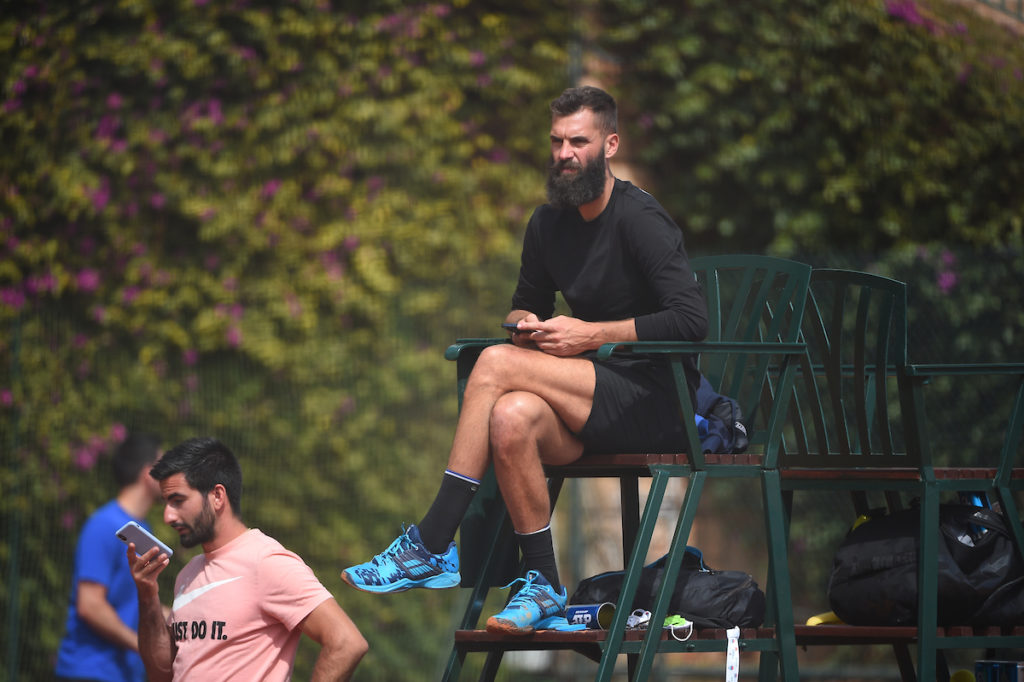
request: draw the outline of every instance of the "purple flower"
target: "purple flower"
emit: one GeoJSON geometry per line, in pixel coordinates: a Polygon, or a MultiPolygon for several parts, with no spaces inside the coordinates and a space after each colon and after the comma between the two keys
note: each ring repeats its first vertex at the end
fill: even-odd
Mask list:
{"type": "Polygon", "coordinates": [[[25,287],[26,292],[32,295],[38,294],[42,294],[56,290],[57,286],[56,279],[50,271],[45,274],[29,277],[26,282],[25,287]]]}
{"type": "Polygon", "coordinates": [[[481,51],[474,51],[470,53],[469,61],[471,66],[475,67],[479,67],[483,66],[486,62],[486,55],[481,51]]]}
{"type": "Polygon", "coordinates": [[[110,428],[110,438],[114,441],[120,443],[127,437],[127,429],[123,424],[114,422],[110,428]]]}
{"type": "Polygon", "coordinates": [[[102,178],[99,188],[88,193],[93,204],[94,209],[98,213],[104,209],[108,203],[110,198],[110,188],[108,178],[102,178]]]}
{"type": "Polygon", "coordinates": [[[19,290],[11,288],[0,289],[0,303],[16,310],[20,310],[25,304],[25,297],[23,292],[19,290]]]}
{"type": "Polygon", "coordinates": [[[166,203],[166,199],[162,193],[156,193],[151,195],[150,199],[150,203],[151,207],[158,210],[163,208],[166,203]]]}
{"type": "Polygon", "coordinates": [[[914,0],[890,0],[886,4],[886,8],[890,15],[904,20],[912,24],[921,26],[925,24],[925,20],[920,14],[914,0]]]}
{"type": "Polygon", "coordinates": [[[131,304],[138,296],[140,292],[139,288],[135,286],[130,286],[125,289],[122,294],[122,302],[125,304],[131,304]]]}
{"type": "Polygon", "coordinates": [[[242,333],[240,328],[233,324],[226,332],[226,340],[230,347],[236,348],[240,346],[242,341],[242,333]]]}
{"type": "Polygon", "coordinates": [[[101,117],[96,127],[95,137],[99,139],[112,139],[120,126],[120,119],[114,116],[108,114],[101,117]]]}
{"type": "Polygon", "coordinates": [[[117,110],[121,107],[123,103],[123,98],[117,93],[115,92],[108,95],[106,103],[108,108],[113,110],[117,110]]]}
{"type": "Polygon", "coordinates": [[[86,471],[90,470],[94,467],[98,460],[98,451],[88,446],[81,446],[73,452],[73,463],[79,470],[86,471]]]}
{"type": "Polygon", "coordinates": [[[207,113],[209,117],[214,123],[219,124],[223,123],[224,117],[222,111],[221,103],[219,99],[212,99],[208,102],[207,109],[207,113]]]}
{"type": "Polygon", "coordinates": [[[13,395],[12,391],[8,388],[0,389],[0,405],[5,407],[9,407],[13,405],[13,395]]]}
{"type": "Polygon", "coordinates": [[[261,191],[261,195],[265,198],[270,199],[275,195],[282,185],[282,181],[278,179],[272,179],[266,182],[261,191]]]}
{"type": "Polygon", "coordinates": [[[197,363],[199,354],[196,349],[191,348],[187,349],[183,352],[183,361],[186,366],[195,366],[197,363]]]}
{"type": "Polygon", "coordinates": [[[958,280],[956,273],[949,271],[942,271],[937,278],[937,285],[942,294],[948,294],[955,286],[958,280]]]}

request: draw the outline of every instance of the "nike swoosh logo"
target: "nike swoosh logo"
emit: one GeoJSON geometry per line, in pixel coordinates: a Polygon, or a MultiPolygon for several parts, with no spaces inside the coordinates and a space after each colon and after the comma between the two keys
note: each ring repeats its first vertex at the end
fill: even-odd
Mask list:
{"type": "Polygon", "coordinates": [[[172,605],[172,609],[179,609],[183,607],[200,596],[218,587],[242,578],[240,576],[213,582],[186,593],[179,594],[174,600],[172,605]]]}

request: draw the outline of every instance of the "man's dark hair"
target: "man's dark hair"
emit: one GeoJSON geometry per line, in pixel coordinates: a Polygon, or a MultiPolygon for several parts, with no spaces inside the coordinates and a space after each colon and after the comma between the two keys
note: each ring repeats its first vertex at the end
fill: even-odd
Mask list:
{"type": "Polygon", "coordinates": [[[219,441],[209,437],[199,437],[186,440],[166,452],[157,462],[151,470],[151,476],[160,482],[175,474],[183,473],[189,486],[206,496],[218,484],[223,485],[233,512],[236,517],[241,517],[242,472],[238,460],[229,448],[219,441]]]}
{"type": "Polygon", "coordinates": [[[572,115],[582,109],[590,109],[595,115],[602,133],[606,135],[617,132],[617,106],[613,97],[602,89],[592,86],[571,87],[562,92],[556,99],[551,102],[550,109],[553,116],[562,117],[572,115]]]}
{"type": "Polygon", "coordinates": [[[138,432],[130,434],[118,445],[111,460],[114,479],[118,488],[121,489],[137,480],[141,472],[155,461],[159,455],[160,440],[153,433],[138,432]]]}

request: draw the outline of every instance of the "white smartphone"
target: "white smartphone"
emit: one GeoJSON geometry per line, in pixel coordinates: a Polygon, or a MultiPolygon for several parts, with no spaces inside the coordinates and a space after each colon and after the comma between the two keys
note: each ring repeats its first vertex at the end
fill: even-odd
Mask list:
{"type": "Polygon", "coordinates": [[[141,556],[154,547],[159,547],[161,552],[166,554],[170,558],[173,554],[173,550],[153,535],[142,526],[134,521],[129,521],[116,532],[117,537],[126,544],[134,543],[136,554],[141,556]]]}

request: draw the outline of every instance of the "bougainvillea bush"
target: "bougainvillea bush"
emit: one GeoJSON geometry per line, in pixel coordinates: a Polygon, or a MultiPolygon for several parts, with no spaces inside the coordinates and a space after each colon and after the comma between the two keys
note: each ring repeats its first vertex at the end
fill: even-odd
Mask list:
{"type": "MultiPolygon", "coordinates": [[[[8,2],[0,16],[0,558],[3,665],[8,679],[47,679],[63,625],[74,536],[87,514],[114,493],[107,466],[111,450],[130,429],[156,430],[168,445],[198,433],[218,435],[241,455],[246,477],[244,516],[303,555],[368,635],[372,648],[359,679],[430,680],[445,657],[459,591],[390,601],[341,588],[337,571],[382,549],[428,502],[438,483],[456,413],[452,367],[440,359],[444,346],[457,336],[493,336],[510,298],[522,226],[542,194],[549,99],[590,69],[620,98],[623,157],[686,231],[690,253],[764,251],[887,274],[911,282],[913,360],[1021,360],[1024,138],[1021,36],[944,0],[752,0],[748,2],[597,0],[573,2],[269,0],[84,0],[74,3],[8,2]]],[[[994,432],[998,389],[968,394],[940,384],[935,422],[974,436],[994,432]]],[[[800,577],[813,597],[828,557],[800,577]]],[[[825,550],[836,538],[810,527],[801,535],[825,550]]],[[[295,676],[306,677],[315,653],[302,645],[295,676]]]]}
{"type": "MultiPolygon", "coordinates": [[[[518,8],[447,2],[128,2],[25,3],[6,5],[0,23],[0,142],[0,436],[3,440],[2,561],[4,576],[5,645],[13,644],[22,679],[46,679],[61,634],[74,536],[86,515],[115,492],[106,465],[113,446],[131,429],[156,430],[169,446],[198,432],[221,437],[241,456],[246,477],[245,516],[302,554],[332,591],[342,594],[338,570],[379,550],[425,507],[442,471],[455,411],[452,368],[442,359],[443,346],[457,336],[493,334],[507,307],[525,212],[542,197],[548,100],[567,84],[564,12],[540,3],[518,3],[518,8]]],[[[343,603],[364,628],[377,653],[365,665],[367,675],[399,680],[412,661],[435,661],[449,623],[449,598],[429,598],[401,610],[346,589],[343,603]]],[[[153,525],[169,539],[156,511],[153,525]]]]}

